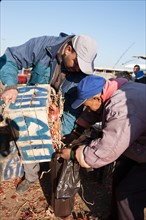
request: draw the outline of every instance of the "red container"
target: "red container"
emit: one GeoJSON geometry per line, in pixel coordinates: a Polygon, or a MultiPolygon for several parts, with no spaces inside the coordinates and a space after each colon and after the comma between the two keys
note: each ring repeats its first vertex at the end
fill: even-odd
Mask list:
{"type": "Polygon", "coordinates": [[[18,84],[26,84],[27,82],[27,76],[23,74],[18,74],[18,84]]]}

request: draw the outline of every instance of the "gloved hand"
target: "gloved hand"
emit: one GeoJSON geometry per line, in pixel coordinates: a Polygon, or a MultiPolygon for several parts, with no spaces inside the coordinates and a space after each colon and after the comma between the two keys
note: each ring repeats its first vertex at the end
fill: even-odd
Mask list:
{"type": "Polygon", "coordinates": [[[69,134],[64,136],[63,136],[61,141],[66,145],[72,144],[71,143],[72,141],[76,139],[79,139],[77,138],[81,135],[79,135],[73,131],[69,134]]]}
{"type": "Polygon", "coordinates": [[[84,132],[85,128],[81,127],[82,126],[77,126],[71,133],[62,137],[62,142],[66,145],[67,145],[71,144],[72,141],[79,138],[82,133],[84,132]]]}

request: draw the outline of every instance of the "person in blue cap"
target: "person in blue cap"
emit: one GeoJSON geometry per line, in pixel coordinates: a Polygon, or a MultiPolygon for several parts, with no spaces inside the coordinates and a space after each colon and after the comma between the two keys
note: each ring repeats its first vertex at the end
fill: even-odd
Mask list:
{"type": "Polygon", "coordinates": [[[79,108],[82,104],[91,111],[97,113],[97,118],[101,118],[102,122],[102,136],[94,139],[87,145],[76,146],[75,148],[71,149],[67,148],[62,150],[61,157],[65,159],[70,159],[77,160],[80,166],[87,168],[100,168],[114,161],[120,161],[113,173],[113,212],[109,219],[120,220],[136,220],[134,219],[143,220],[144,218],[144,209],[146,206],[146,100],[146,85],[144,84],[136,83],[123,78],[105,80],[104,78],[94,75],[90,75],[81,80],[77,87],[78,93],[78,97],[72,105],[73,108],[79,108]],[[131,166],[126,167],[127,159],[131,161],[131,166]]]}

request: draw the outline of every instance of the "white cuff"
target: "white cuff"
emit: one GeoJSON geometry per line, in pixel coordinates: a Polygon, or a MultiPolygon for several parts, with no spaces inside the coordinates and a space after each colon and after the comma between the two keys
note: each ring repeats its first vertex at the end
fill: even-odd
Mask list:
{"type": "Polygon", "coordinates": [[[76,151],[76,158],[79,163],[81,167],[88,168],[92,168],[85,162],[84,157],[84,155],[83,150],[84,152],[85,145],[82,145],[78,147],[76,151]]]}

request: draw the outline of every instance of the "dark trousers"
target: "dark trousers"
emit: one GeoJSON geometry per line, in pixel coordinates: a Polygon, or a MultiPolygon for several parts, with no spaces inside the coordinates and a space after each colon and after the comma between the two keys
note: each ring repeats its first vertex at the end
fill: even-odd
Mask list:
{"type": "Polygon", "coordinates": [[[114,172],[113,179],[113,188],[112,209],[112,220],[144,220],[144,209],[146,206],[146,164],[139,164],[131,160],[126,158],[122,158],[114,172]]]}

